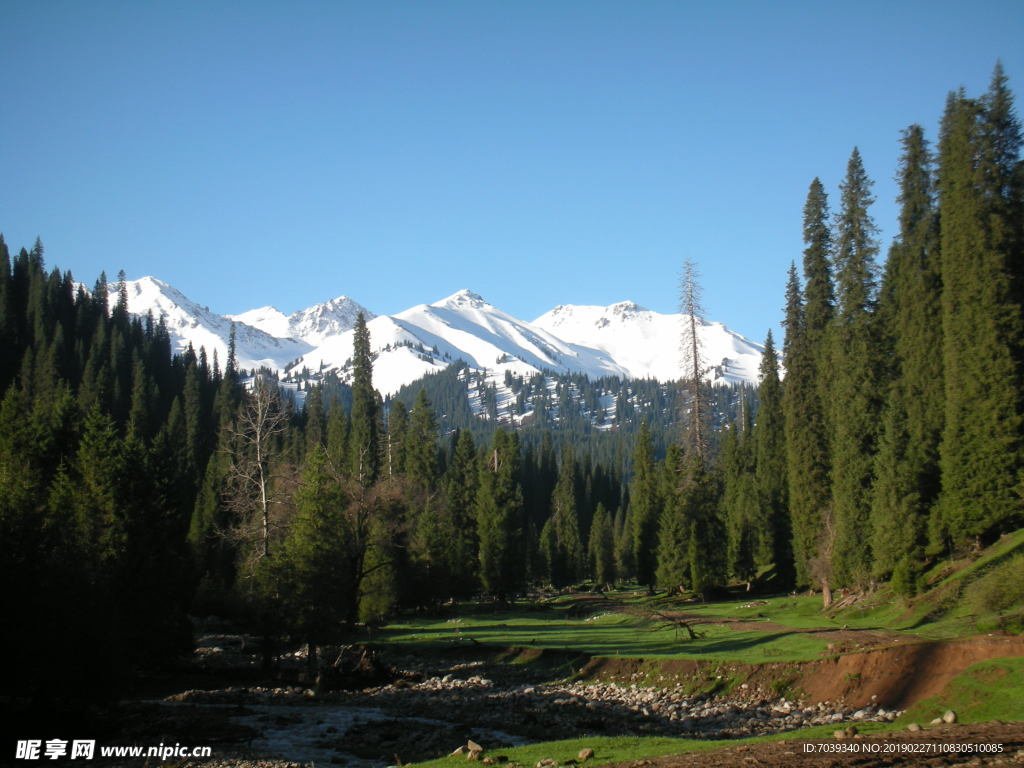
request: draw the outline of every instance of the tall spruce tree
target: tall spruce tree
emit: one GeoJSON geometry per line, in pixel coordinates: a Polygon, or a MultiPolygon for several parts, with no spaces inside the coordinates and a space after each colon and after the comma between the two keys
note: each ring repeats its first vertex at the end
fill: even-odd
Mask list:
{"type": "Polygon", "coordinates": [[[407,473],[414,483],[426,491],[433,490],[439,478],[439,466],[437,442],[437,425],[436,416],[424,389],[420,389],[412,412],[405,450],[405,467],[407,473]]]}
{"type": "Polygon", "coordinates": [[[768,533],[760,518],[760,510],[757,492],[753,447],[750,429],[749,411],[745,406],[738,421],[730,427],[722,443],[720,462],[724,486],[722,504],[726,527],[729,571],[737,578],[747,583],[748,590],[757,572],[758,558],[762,537],[768,533]]]}
{"type": "Polygon", "coordinates": [[[940,451],[942,478],[940,514],[931,532],[936,548],[947,542],[957,547],[1022,524],[1021,482],[1024,465],[1024,386],[1021,351],[1024,346],[1024,326],[1020,291],[1022,267],[1021,214],[1020,129],[1001,67],[997,66],[989,91],[981,100],[968,99],[962,92],[951,95],[943,120],[939,156],[940,240],[942,267],[942,313],[945,396],[945,420],[940,451]]]}
{"type": "Polygon", "coordinates": [[[636,438],[633,461],[633,478],[630,488],[629,504],[632,542],[632,557],[638,582],[650,588],[654,587],[657,565],[658,529],[661,513],[661,508],[650,433],[647,422],[643,420],[636,438]]]}
{"type": "Polygon", "coordinates": [[[349,546],[349,531],[344,513],[346,498],[340,486],[332,476],[325,448],[316,444],[307,458],[295,498],[297,512],[283,545],[282,557],[274,565],[276,588],[280,591],[291,628],[310,644],[311,654],[316,644],[326,642],[336,636],[344,621],[352,612],[356,594],[346,562],[349,546]]]}
{"type": "Polygon", "coordinates": [[[779,364],[772,334],[769,329],[766,339],[759,372],[758,406],[753,433],[753,453],[759,524],[762,534],[755,557],[761,564],[774,564],[777,587],[790,588],[794,581],[794,570],[788,502],[787,463],[782,384],[779,373],[779,364]]]}
{"type": "Polygon", "coordinates": [[[834,266],[839,308],[829,329],[830,395],[830,450],[832,466],[832,494],[837,536],[833,562],[835,578],[844,585],[864,585],[871,575],[870,528],[871,490],[881,395],[878,373],[882,365],[875,312],[877,303],[876,256],[878,250],[877,231],[869,211],[874,199],[870,191],[873,183],[866,174],[859,151],[854,147],[849,160],[845,179],[841,186],[841,207],[836,217],[834,266]]]}
{"type": "Polygon", "coordinates": [[[823,395],[825,391],[820,374],[825,334],[834,312],[834,296],[829,260],[832,239],[826,192],[817,177],[811,184],[803,214],[804,249],[803,266],[806,285],[802,290],[794,267],[791,268],[787,288],[785,357],[787,369],[783,401],[787,450],[788,485],[797,582],[803,586],[812,582],[811,563],[817,558],[823,518],[831,511],[830,464],[823,395]]]}
{"type": "Polygon", "coordinates": [[[552,510],[551,522],[555,545],[554,557],[550,564],[552,586],[559,588],[573,584],[580,578],[583,562],[583,553],[576,496],[575,460],[571,446],[567,444],[563,449],[562,460],[558,475],[558,480],[553,493],[551,506],[552,510]]]}
{"type": "Polygon", "coordinates": [[[479,540],[479,565],[481,582],[484,589],[502,601],[522,585],[524,578],[522,565],[521,540],[523,533],[521,526],[523,497],[520,481],[520,460],[518,439],[516,435],[499,428],[494,435],[492,445],[481,464],[476,503],[477,528],[479,540]]]}
{"type": "Polygon", "coordinates": [[[590,563],[592,576],[596,585],[601,586],[611,585],[615,578],[615,535],[613,518],[607,511],[603,503],[598,503],[591,526],[588,542],[588,555],[590,563]]]}
{"type": "Polygon", "coordinates": [[[874,576],[885,578],[900,568],[899,590],[910,591],[913,585],[912,572],[917,569],[928,517],[940,490],[938,451],[944,416],[942,355],[935,352],[942,349],[941,279],[938,228],[931,157],[922,127],[912,124],[902,135],[903,152],[899,170],[900,231],[890,250],[880,298],[879,316],[882,348],[891,359],[890,380],[883,406],[872,501],[872,547],[874,576]]]}
{"type": "Polygon", "coordinates": [[[352,368],[352,392],[351,425],[348,439],[349,461],[349,471],[359,484],[365,487],[371,487],[378,477],[380,469],[380,415],[377,396],[372,383],[372,359],[369,334],[364,314],[359,312],[354,328],[352,368]]]}
{"type": "Polygon", "coordinates": [[[474,441],[469,430],[462,430],[454,437],[455,449],[445,480],[446,486],[446,501],[454,531],[454,538],[450,543],[451,567],[458,596],[467,597],[475,592],[478,574],[478,559],[479,545],[475,510],[479,472],[474,441]]]}

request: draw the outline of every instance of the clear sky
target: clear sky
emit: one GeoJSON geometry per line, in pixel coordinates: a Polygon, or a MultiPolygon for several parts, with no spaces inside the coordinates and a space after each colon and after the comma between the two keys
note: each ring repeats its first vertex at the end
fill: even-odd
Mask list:
{"type": "Polygon", "coordinates": [[[529,320],[560,303],[607,304],[628,298],[657,311],[676,312],[678,274],[686,257],[701,265],[707,315],[759,341],[780,319],[786,268],[801,255],[801,211],[810,180],[820,175],[834,202],[851,148],[859,146],[879,200],[873,210],[887,250],[896,218],[894,177],[902,128],[919,121],[933,140],[948,91],[964,85],[970,95],[983,93],[999,57],[1017,95],[1024,93],[1024,2],[1014,0],[865,2],[517,0],[316,2],[0,0],[0,229],[13,249],[43,239],[49,261],[91,284],[101,271],[158,276],[214,310],[232,314],[271,303],[287,313],[345,293],[377,313],[392,313],[469,287],[511,314],[529,320]]]}

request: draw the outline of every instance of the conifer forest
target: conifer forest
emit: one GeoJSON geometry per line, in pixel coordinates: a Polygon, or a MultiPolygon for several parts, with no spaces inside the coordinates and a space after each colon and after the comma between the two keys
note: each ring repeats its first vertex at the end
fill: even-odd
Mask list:
{"type": "MultiPolygon", "coordinates": [[[[458,365],[384,400],[374,388],[374,358],[365,319],[358,320],[351,380],[310,380],[303,407],[296,407],[270,370],[240,370],[232,353],[222,361],[195,350],[176,353],[161,319],[129,315],[123,279],[85,286],[47,261],[42,244],[0,244],[0,604],[7,658],[18,658],[2,677],[0,695],[11,697],[117,697],[144,674],[192,652],[192,617],[222,616],[266,639],[268,664],[273,648],[302,643],[312,650],[372,630],[403,614],[462,600],[506,602],[533,591],[622,584],[709,600],[730,587],[761,594],[863,590],[888,582],[899,595],[912,596],[935,559],[981,548],[1024,524],[1024,164],[1012,90],[998,65],[986,93],[951,92],[936,132],[912,124],[901,133],[899,234],[883,245],[872,217],[873,184],[855,147],[837,191],[810,179],[802,216],[803,253],[794,253],[784,297],[784,339],[768,333],[757,388],[706,386],[696,336],[680,328],[684,351],[678,383],[613,382],[645,393],[646,411],[624,406],[612,429],[595,430],[564,403],[559,416],[519,430],[468,411],[458,365]]],[[[699,318],[699,274],[692,264],[683,269],[681,312],[699,318]]]]}

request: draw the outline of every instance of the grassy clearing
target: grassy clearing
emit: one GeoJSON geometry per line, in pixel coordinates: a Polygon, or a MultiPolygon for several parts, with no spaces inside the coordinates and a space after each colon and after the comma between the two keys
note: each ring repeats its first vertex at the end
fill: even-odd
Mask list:
{"type": "Polygon", "coordinates": [[[950,709],[957,713],[959,722],[1024,721],[1024,658],[1001,658],[975,664],[956,677],[942,694],[919,702],[904,713],[898,723],[916,722],[927,723],[950,709]]]}
{"type": "MultiPolygon", "coordinates": [[[[692,641],[684,630],[633,612],[602,611],[586,617],[580,617],[571,601],[565,600],[547,605],[543,610],[526,611],[519,609],[488,614],[468,614],[455,619],[418,619],[389,625],[378,638],[399,645],[455,645],[475,641],[481,644],[575,650],[597,656],[647,657],[652,656],[674,659],[709,659],[755,663],[767,661],[790,661],[814,658],[826,650],[827,642],[811,635],[785,631],[737,630],[724,624],[708,623],[696,627],[704,636],[692,641]]],[[[709,618],[735,612],[730,604],[716,604],[700,608],[709,618]]],[[[636,607],[637,601],[632,597],[613,597],[623,608],[636,607]]],[[[807,618],[801,620],[805,626],[813,626],[807,618]]]]}

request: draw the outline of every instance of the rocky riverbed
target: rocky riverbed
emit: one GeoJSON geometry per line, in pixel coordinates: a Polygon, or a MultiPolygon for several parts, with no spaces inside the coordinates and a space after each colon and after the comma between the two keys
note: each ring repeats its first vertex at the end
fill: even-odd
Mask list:
{"type": "Polygon", "coordinates": [[[165,698],[165,707],[203,707],[229,714],[233,723],[253,730],[247,746],[255,751],[300,760],[354,764],[384,765],[438,757],[471,739],[492,748],[528,742],[596,735],[653,735],[724,739],[786,731],[806,726],[851,721],[893,721],[900,712],[871,705],[857,709],[842,708],[825,702],[810,706],[741,689],[726,698],[688,694],[671,684],[657,687],[616,682],[530,683],[501,665],[447,656],[429,659],[406,656],[389,658],[395,677],[393,682],[350,691],[317,692],[308,686],[234,686],[213,690],[189,690],[165,698]]]}

